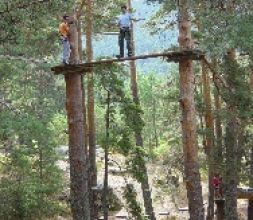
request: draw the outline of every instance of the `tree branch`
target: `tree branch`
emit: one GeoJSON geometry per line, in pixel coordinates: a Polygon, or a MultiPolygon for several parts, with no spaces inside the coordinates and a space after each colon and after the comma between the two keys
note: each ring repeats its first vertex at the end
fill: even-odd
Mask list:
{"type": "Polygon", "coordinates": [[[76,19],[80,19],[78,18],[82,15],[81,14],[82,9],[86,3],[86,0],[82,0],[82,1],[77,11],[76,12],[76,19]]]}
{"type": "Polygon", "coordinates": [[[218,81],[217,80],[221,83],[222,83],[222,84],[225,88],[229,88],[229,87],[226,82],[225,79],[220,75],[222,74],[219,74],[213,66],[206,58],[207,57],[203,57],[203,60],[208,67],[210,69],[214,76],[214,81],[218,81]]]}
{"type": "Polygon", "coordinates": [[[227,84],[225,80],[221,75],[221,74],[218,73],[215,68],[206,58],[207,57],[204,57],[202,58],[205,63],[209,69],[210,69],[213,74],[213,78],[214,84],[218,92],[218,93],[227,104],[227,100],[228,101],[223,95],[222,97],[220,90],[221,92],[222,86],[227,89],[232,93],[233,93],[233,92],[227,84]]]}

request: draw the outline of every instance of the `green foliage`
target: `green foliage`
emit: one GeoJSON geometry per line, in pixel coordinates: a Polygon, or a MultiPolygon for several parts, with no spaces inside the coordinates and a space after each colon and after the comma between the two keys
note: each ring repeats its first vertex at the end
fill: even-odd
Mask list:
{"type": "MultiPolygon", "coordinates": [[[[210,10],[210,8],[204,8],[198,15],[200,19],[201,23],[201,27],[203,28],[202,35],[201,46],[206,50],[210,51],[214,55],[222,55],[227,49],[232,48],[237,48],[241,50],[249,52],[252,51],[252,45],[250,36],[252,35],[253,30],[251,24],[252,19],[252,15],[244,12],[233,12],[229,10],[222,10],[218,8],[210,10]]],[[[250,10],[252,4],[246,3],[236,3],[239,5],[234,7],[239,7],[243,4],[249,4],[247,10],[250,10]]]]}
{"type": "Polygon", "coordinates": [[[145,177],[145,173],[143,173],[143,168],[144,168],[146,163],[145,158],[148,158],[146,153],[142,146],[135,146],[135,147],[131,149],[129,156],[126,162],[128,170],[129,170],[135,179],[139,182],[143,182],[143,181],[145,177]]]}
{"type": "Polygon", "coordinates": [[[35,1],[25,0],[21,1],[13,0],[5,1],[0,6],[0,13],[2,20],[0,27],[2,31],[0,33],[1,44],[0,45],[0,53],[12,55],[29,55],[29,57],[50,56],[53,51],[57,51],[56,39],[58,38],[58,32],[57,28],[59,23],[58,16],[62,15],[64,12],[69,10],[74,3],[74,1],[55,0],[56,1],[35,1]]]}
{"type": "MultiPolygon", "coordinates": [[[[65,212],[66,207],[58,201],[58,197],[63,189],[63,177],[61,172],[55,163],[58,159],[55,149],[60,140],[53,136],[55,131],[61,127],[59,125],[56,129],[56,118],[54,114],[64,107],[62,101],[54,97],[62,95],[62,87],[54,87],[55,80],[53,76],[45,71],[45,68],[38,68],[35,64],[31,63],[27,64],[20,61],[16,61],[2,60],[0,67],[0,118],[1,122],[0,129],[0,156],[1,170],[0,197],[2,202],[0,206],[0,219],[33,219],[42,218],[65,212]],[[55,129],[51,128],[54,123],[55,129]]],[[[56,132],[60,133],[60,129],[56,132]]],[[[61,118],[59,113],[58,118],[61,118]]]]}
{"type": "Polygon", "coordinates": [[[0,115],[1,120],[8,123],[1,124],[0,135],[0,145],[4,151],[1,152],[3,165],[1,170],[3,175],[1,179],[0,192],[1,201],[5,201],[1,205],[0,219],[14,219],[18,218],[27,219],[34,219],[36,215],[41,217],[54,214],[59,211],[59,206],[56,201],[57,196],[62,189],[62,174],[55,164],[56,158],[54,147],[55,146],[50,137],[51,133],[47,128],[47,124],[44,123],[31,115],[20,117],[7,111],[2,111],[0,115]]]}
{"type": "Polygon", "coordinates": [[[172,139],[180,139],[180,126],[178,126],[180,119],[180,114],[178,102],[179,93],[178,84],[178,78],[177,69],[172,68],[169,76],[160,75],[152,73],[148,74],[139,74],[139,87],[141,103],[144,114],[145,127],[143,128],[144,146],[148,146],[149,154],[155,156],[163,156],[163,154],[159,155],[157,149],[161,146],[167,146],[168,150],[172,146],[178,145],[169,141],[172,139]],[[153,155],[152,151],[156,151],[153,155]]]}
{"type": "Polygon", "coordinates": [[[59,171],[51,169],[46,171],[48,171],[47,177],[45,182],[38,177],[35,172],[29,172],[28,168],[32,167],[29,161],[22,158],[15,158],[16,161],[18,161],[17,168],[14,172],[13,167],[8,171],[12,173],[12,177],[3,177],[1,181],[0,188],[0,193],[1,201],[5,201],[0,204],[0,219],[34,219],[38,217],[42,218],[46,216],[51,216],[61,212],[59,204],[57,202],[57,195],[62,187],[59,183],[60,176],[55,174],[59,171]],[[21,164],[23,166],[21,170],[20,168],[21,164]]]}
{"type": "Polygon", "coordinates": [[[96,32],[107,31],[115,31],[116,28],[117,30],[116,16],[120,14],[121,10],[121,5],[126,4],[126,2],[122,0],[110,0],[106,1],[102,0],[95,0],[94,3],[95,3],[94,12],[94,22],[95,26],[94,28],[96,32]]]}
{"type": "MultiPolygon", "coordinates": [[[[97,73],[97,85],[98,91],[102,91],[97,95],[101,104],[103,109],[106,104],[107,98],[106,92],[109,91],[111,100],[109,112],[110,114],[110,138],[109,142],[112,150],[116,150],[122,154],[127,155],[129,150],[132,147],[131,129],[125,122],[125,110],[132,114],[131,110],[128,110],[128,105],[132,105],[132,101],[125,95],[124,86],[124,81],[126,78],[123,70],[119,65],[115,65],[107,68],[96,68],[97,73]]],[[[101,138],[101,142],[105,144],[105,138],[101,138]]],[[[105,115],[105,112],[101,113],[105,115]]],[[[100,128],[101,130],[104,128],[100,128]]],[[[105,126],[105,124],[102,125],[105,126]]]]}
{"type": "Polygon", "coordinates": [[[133,219],[138,220],[143,220],[147,219],[143,216],[142,211],[140,205],[136,200],[137,194],[132,184],[127,184],[125,189],[124,190],[123,195],[126,200],[127,204],[128,207],[131,215],[132,215],[133,219]]]}
{"type": "MultiPolygon", "coordinates": [[[[131,140],[130,134],[136,132],[141,132],[144,125],[144,123],[141,117],[142,113],[141,109],[126,95],[126,91],[124,89],[124,84],[125,76],[119,73],[123,70],[117,65],[116,65],[111,68],[96,69],[100,72],[97,85],[105,91],[110,91],[111,100],[110,109],[110,125],[112,129],[112,134],[111,140],[115,140],[118,144],[111,143],[111,145],[116,146],[122,146],[122,153],[127,154],[127,149],[129,149],[131,140]]],[[[98,95],[101,99],[103,105],[106,101],[105,93],[103,92],[98,95]]]]}
{"type": "Polygon", "coordinates": [[[252,103],[253,103],[252,92],[249,86],[247,70],[238,63],[235,61],[230,61],[227,57],[224,61],[223,66],[222,64],[224,75],[225,75],[227,80],[228,88],[224,88],[222,93],[224,100],[226,100],[227,104],[231,106],[236,106],[238,111],[238,115],[241,119],[245,120],[246,119],[251,119],[253,116],[252,110],[253,106],[252,103]]]}
{"type": "Polygon", "coordinates": [[[67,127],[67,120],[66,115],[60,114],[59,113],[54,115],[48,126],[50,131],[52,132],[52,136],[54,141],[58,146],[61,145],[66,145],[68,144],[67,127]]]}
{"type": "MultiPolygon", "coordinates": [[[[128,127],[127,127],[122,124],[115,124],[115,121],[114,124],[110,126],[110,139],[109,137],[110,149],[111,151],[119,153],[127,157],[129,154],[134,144],[132,136],[132,132],[130,131],[128,127]]],[[[103,139],[102,142],[103,144],[103,139]]]]}

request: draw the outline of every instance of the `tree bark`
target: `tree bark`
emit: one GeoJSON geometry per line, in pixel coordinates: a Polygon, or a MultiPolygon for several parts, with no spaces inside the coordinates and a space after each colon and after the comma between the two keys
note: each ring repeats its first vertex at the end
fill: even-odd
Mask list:
{"type": "Polygon", "coordinates": [[[237,154],[236,152],[237,158],[237,168],[238,176],[237,183],[240,183],[240,174],[243,168],[242,166],[242,162],[244,154],[246,141],[245,139],[245,135],[246,121],[244,121],[243,118],[240,122],[240,126],[238,127],[238,131],[237,148],[237,154]]]}
{"type": "MultiPolygon", "coordinates": [[[[70,186],[71,204],[71,208],[73,219],[78,220],[89,220],[89,205],[88,186],[86,161],[86,157],[84,149],[84,135],[83,137],[84,129],[83,124],[82,97],[81,82],[81,78],[80,74],[76,73],[72,74],[65,74],[66,90],[66,107],[68,120],[69,138],[69,150],[70,172],[70,186]]],[[[71,49],[70,64],[79,64],[78,39],[77,24],[76,20],[72,17],[73,21],[70,25],[70,39],[71,49]]]]}
{"type": "MultiPolygon", "coordinates": [[[[250,166],[250,178],[249,176],[250,182],[250,186],[253,187],[253,145],[251,148],[250,166]]],[[[253,200],[249,200],[248,205],[248,220],[253,220],[253,200]]]]}
{"type": "Polygon", "coordinates": [[[107,91],[107,106],[105,120],[106,118],[106,139],[105,146],[104,151],[105,149],[104,156],[105,154],[104,164],[105,168],[104,173],[104,179],[103,196],[103,206],[104,216],[104,220],[108,220],[109,207],[108,200],[108,170],[109,152],[109,136],[110,118],[110,93],[111,92],[107,91]]]}
{"type": "MultiPolygon", "coordinates": [[[[225,148],[225,182],[226,186],[225,193],[225,201],[226,199],[225,208],[225,220],[238,220],[237,207],[237,187],[238,181],[237,183],[238,178],[237,159],[237,150],[238,128],[238,119],[236,113],[236,109],[234,105],[232,97],[227,101],[227,107],[228,119],[226,127],[225,148]]],[[[236,50],[232,49],[228,51],[227,60],[227,81],[230,88],[234,88],[233,82],[234,74],[237,74],[232,70],[233,66],[232,65],[236,63],[235,56],[235,51],[236,50]]]]}
{"type": "Polygon", "coordinates": [[[250,81],[250,89],[253,90],[253,64],[251,64],[251,68],[250,81]]]}
{"type": "MultiPolygon", "coordinates": [[[[218,90],[217,89],[214,91],[215,109],[216,114],[215,117],[215,128],[216,146],[214,152],[214,160],[215,170],[222,170],[221,165],[223,161],[223,139],[222,122],[220,114],[221,108],[221,98],[218,90]]],[[[216,60],[215,62],[214,61],[216,67],[216,60]]],[[[214,78],[213,80],[215,80],[214,78]]]]}
{"type": "Polygon", "coordinates": [[[217,200],[215,201],[217,208],[217,212],[216,217],[217,215],[217,220],[224,220],[225,214],[225,210],[224,212],[225,208],[224,209],[225,205],[225,200],[221,199],[223,200],[217,200]]]}
{"type": "Polygon", "coordinates": [[[81,26],[81,22],[80,18],[78,18],[77,23],[78,40],[78,47],[79,59],[82,64],[83,59],[82,50],[82,35],[81,26]]]}
{"type": "Polygon", "coordinates": [[[248,220],[253,220],[253,200],[249,200],[248,207],[248,220]]]}
{"type": "MultiPolygon", "coordinates": [[[[141,183],[141,187],[143,196],[145,211],[146,214],[150,220],[156,220],[156,218],[154,212],[152,203],[151,190],[150,190],[148,174],[147,169],[145,164],[141,164],[140,168],[143,172],[143,179],[141,183]]],[[[132,94],[132,95],[134,103],[140,106],[140,102],[138,92],[138,87],[136,69],[136,65],[134,60],[130,62],[131,86],[132,94]]],[[[139,146],[143,147],[143,139],[141,133],[136,132],[138,133],[135,133],[136,145],[139,146]]],[[[131,40],[132,52],[134,56],[135,54],[135,48],[134,39],[133,24],[131,24],[131,40]]],[[[131,9],[131,0],[128,0],[128,8],[131,9]]]]}
{"type": "Polygon", "coordinates": [[[69,38],[71,50],[70,59],[70,64],[79,64],[80,62],[79,50],[78,39],[78,22],[75,18],[75,16],[71,16],[73,17],[70,17],[70,25],[69,23],[70,30],[70,34],[69,38]]]}
{"type": "MultiPolygon", "coordinates": [[[[86,163],[88,160],[88,142],[87,134],[86,113],[86,97],[85,86],[84,77],[85,76],[81,75],[81,87],[83,94],[82,93],[83,102],[82,100],[83,105],[83,109],[84,123],[84,127],[85,147],[85,155],[87,156],[87,160],[86,163]]],[[[82,64],[83,58],[82,41],[81,21],[79,16],[78,21],[78,48],[80,61],[82,64]]],[[[85,165],[88,166],[88,165],[89,164],[85,165]]]]}
{"type": "MultiPolygon", "coordinates": [[[[253,141],[251,141],[251,145],[252,145],[251,149],[250,166],[250,172],[249,181],[250,187],[253,187],[253,141]]],[[[249,200],[248,205],[248,220],[253,220],[253,200],[249,200]]],[[[250,89],[253,90],[253,67],[251,64],[250,84],[250,89]]]]}
{"type": "Polygon", "coordinates": [[[154,133],[155,143],[155,147],[158,148],[159,142],[157,131],[157,127],[156,116],[156,98],[155,100],[152,96],[152,117],[153,125],[154,133]]]}
{"type": "MultiPolygon", "coordinates": [[[[237,160],[236,156],[237,150],[237,135],[236,137],[237,129],[237,122],[235,116],[231,115],[230,114],[230,118],[227,124],[226,131],[225,145],[226,151],[225,155],[226,157],[226,166],[225,181],[226,185],[225,196],[226,203],[225,204],[225,210],[226,220],[238,220],[237,209],[237,160]]],[[[230,109],[230,111],[235,111],[232,109],[230,109]]]]}
{"type": "MultiPolygon", "coordinates": [[[[96,194],[95,190],[92,190],[92,188],[97,186],[97,179],[96,156],[96,139],[95,122],[94,99],[94,81],[93,72],[88,73],[88,117],[89,139],[89,177],[90,199],[90,207],[91,219],[96,219],[98,214],[97,211],[96,194]]],[[[92,36],[93,28],[93,0],[86,0],[86,12],[85,16],[86,26],[86,46],[87,62],[91,62],[93,58],[92,36]]]]}
{"type": "Polygon", "coordinates": [[[214,161],[213,157],[214,149],[214,122],[212,110],[212,105],[210,87],[210,80],[208,72],[208,69],[205,62],[203,60],[202,62],[202,74],[204,101],[204,109],[205,125],[206,129],[205,138],[205,148],[208,159],[208,165],[209,171],[208,175],[209,185],[208,183],[209,188],[208,203],[207,216],[206,220],[212,220],[214,217],[214,191],[212,183],[212,179],[214,175],[214,161]]]}
{"type": "MultiPolygon", "coordinates": [[[[202,193],[202,189],[200,179],[199,164],[198,164],[196,132],[196,117],[195,113],[194,90],[194,77],[192,64],[192,60],[188,58],[180,59],[179,65],[180,79],[180,102],[182,110],[182,118],[181,125],[182,123],[183,140],[184,162],[184,166],[185,178],[189,208],[190,220],[204,220],[204,213],[202,193]]],[[[191,30],[191,23],[190,19],[189,10],[190,0],[178,0],[179,12],[179,44],[181,50],[188,49],[192,49],[191,30]]]]}

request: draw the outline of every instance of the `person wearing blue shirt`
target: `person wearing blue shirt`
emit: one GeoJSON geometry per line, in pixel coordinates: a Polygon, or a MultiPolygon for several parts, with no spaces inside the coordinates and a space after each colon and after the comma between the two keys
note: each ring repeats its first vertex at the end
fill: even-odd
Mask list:
{"type": "Polygon", "coordinates": [[[132,52],[131,37],[131,22],[132,18],[130,13],[127,10],[126,4],[121,7],[122,14],[119,16],[118,21],[118,26],[120,30],[119,35],[119,41],[120,55],[116,56],[119,58],[123,58],[124,56],[124,40],[126,40],[128,52],[128,56],[132,56],[132,52]]]}

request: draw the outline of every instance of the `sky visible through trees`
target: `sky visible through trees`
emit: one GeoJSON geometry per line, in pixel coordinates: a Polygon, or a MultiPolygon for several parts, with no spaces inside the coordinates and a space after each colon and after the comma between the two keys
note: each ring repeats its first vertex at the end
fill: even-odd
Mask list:
{"type": "MultiPolygon", "coordinates": [[[[153,34],[151,29],[145,25],[150,18],[158,11],[159,7],[159,3],[152,3],[148,4],[143,0],[133,0],[132,5],[134,12],[133,17],[137,19],[144,19],[139,21],[134,22],[134,31],[135,39],[136,55],[146,54],[149,53],[162,51],[167,49],[171,47],[172,45],[177,44],[178,31],[176,29],[166,30],[160,29],[162,30],[155,33],[154,31],[153,34]]],[[[115,57],[119,53],[118,44],[118,36],[116,35],[108,36],[110,35],[97,35],[94,40],[93,44],[94,50],[94,58],[105,56],[111,56],[115,57]]],[[[152,59],[150,60],[141,60],[137,61],[137,69],[142,72],[150,72],[155,71],[161,73],[168,73],[168,67],[170,64],[164,62],[160,59],[152,59]]],[[[115,16],[115,23],[117,18],[115,16]]]]}

